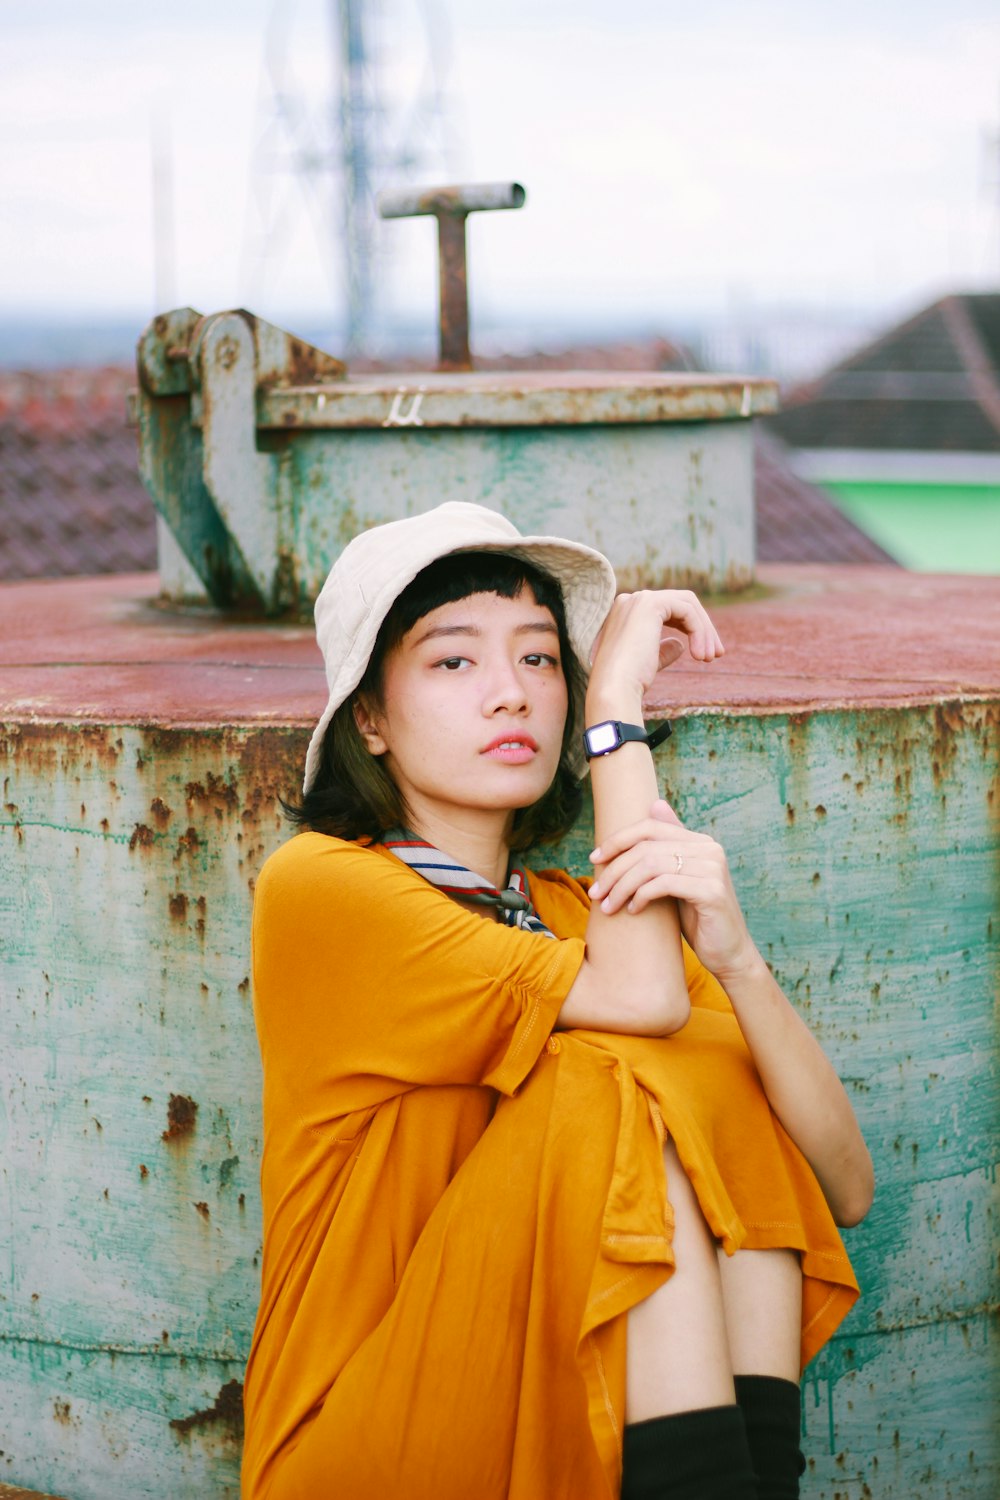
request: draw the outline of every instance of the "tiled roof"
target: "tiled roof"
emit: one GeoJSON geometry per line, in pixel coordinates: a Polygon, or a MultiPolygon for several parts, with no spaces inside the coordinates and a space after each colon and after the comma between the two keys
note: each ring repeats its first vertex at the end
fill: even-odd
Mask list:
{"type": "MultiPolygon", "coordinates": [[[[490,371],[545,370],[632,371],[660,372],[697,370],[698,366],[691,352],[684,346],[662,337],[650,337],[608,344],[590,343],[555,349],[538,349],[516,353],[502,353],[475,357],[476,369],[490,371]]],[[[406,357],[386,360],[357,357],[352,359],[350,367],[353,373],[391,373],[397,370],[422,370],[427,368],[426,360],[406,357]]]]}
{"type": "Polygon", "coordinates": [[[755,476],[757,556],[761,563],[778,562],[856,564],[892,564],[896,561],[842,513],[824,492],[798,477],[789,466],[783,444],[757,422],[755,437],[755,476]]]}
{"type": "Polygon", "coordinates": [[[823,376],[786,394],[781,412],[765,420],[769,428],[792,447],[927,451],[997,452],[1000,447],[1000,294],[953,295],[938,301],[840,363],[823,376]]]}
{"type": "Polygon", "coordinates": [[[92,371],[0,372],[0,580],[148,570],[156,567],[156,512],[138,474],[136,433],[125,425],[125,396],[134,378],[129,370],[116,368],[92,371]]]}
{"type": "MultiPolygon", "coordinates": [[[[125,425],[125,394],[135,380],[131,369],[114,368],[92,371],[0,372],[0,580],[136,571],[156,568],[156,512],[138,474],[136,432],[125,425]]],[[[759,441],[756,465],[758,553],[761,561],[834,562],[885,562],[887,556],[848,520],[823,493],[790,473],[778,442],[759,441]]],[[[590,347],[491,362],[497,368],[687,369],[684,352],[661,339],[602,348],[590,347]]]]}

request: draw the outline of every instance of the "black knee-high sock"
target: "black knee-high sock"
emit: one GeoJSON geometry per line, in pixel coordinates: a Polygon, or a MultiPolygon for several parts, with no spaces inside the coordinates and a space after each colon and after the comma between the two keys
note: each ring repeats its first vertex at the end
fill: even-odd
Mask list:
{"type": "Polygon", "coordinates": [[[742,1374],[734,1379],[737,1400],[745,1418],[747,1438],[757,1483],[758,1500],[799,1500],[799,1478],[805,1469],[805,1461],[799,1447],[801,1416],[800,1388],[796,1383],[775,1377],[742,1374]]]}
{"type": "Polygon", "coordinates": [[[736,1405],[695,1410],[626,1425],[624,1437],[622,1500],[756,1500],[756,1491],[742,1414],[736,1405]]]}

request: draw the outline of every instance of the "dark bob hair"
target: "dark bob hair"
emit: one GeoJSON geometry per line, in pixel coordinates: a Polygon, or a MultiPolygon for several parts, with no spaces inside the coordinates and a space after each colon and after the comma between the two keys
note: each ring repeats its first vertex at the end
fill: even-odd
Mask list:
{"type": "Polygon", "coordinates": [[[560,654],[568,692],[568,710],[558,770],[546,793],[534,804],[516,812],[511,847],[514,852],[562,838],[577,820],[583,797],[571,757],[582,728],[585,675],[569,641],[561,586],[552,576],[520,556],[489,552],[462,552],[445,556],[423,569],[395,600],[380,629],[365,675],[355,692],[336,710],[325,732],[316,779],[300,802],[282,802],[287,815],[299,826],[345,839],[377,841],[387,829],[407,826],[408,814],[402,798],[381,757],[371,756],[355,724],[354,703],[361,693],[377,704],[381,702],[385,658],[422,617],[437,608],[478,593],[493,593],[512,600],[527,586],[537,603],[551,611],[558,629],[560,654]]]}

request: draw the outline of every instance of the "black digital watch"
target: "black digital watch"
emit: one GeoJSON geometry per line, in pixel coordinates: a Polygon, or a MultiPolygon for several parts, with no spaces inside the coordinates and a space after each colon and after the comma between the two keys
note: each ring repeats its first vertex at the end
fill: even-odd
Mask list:
{"type": "Polygon", "coordinates": [[[585,729],[583,735],[585,754],[588,761],[595,758],[612,753],[626,743],[631,742],[645,743],[651,750],[664,741],[672,732],[672,726],[669,720],[665,720],[648,730],[643,726],[615,721],[604,721],[585,729]]]}

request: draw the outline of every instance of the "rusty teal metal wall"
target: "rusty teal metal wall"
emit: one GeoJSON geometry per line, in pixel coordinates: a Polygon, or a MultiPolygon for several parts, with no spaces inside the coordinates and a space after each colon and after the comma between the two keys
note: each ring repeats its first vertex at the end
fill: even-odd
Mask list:
{"type": "MultiPolygon", "coordinates": [[[[322,699],[322,674],[300,631],[254,629],[210,626],[134,607],[135,582],[102,586],[105,614],[92,644],[69,598],[96,598],[96,585],[51,585],[38,598],[44,616],[67,623],[48,660],[91,659],[94,675],[3,666],[29,595],[7,590],[0,599],[0,1388],[0,1478],[78,1500],[237,1497],[241,1382],[259,1281],[259,1073],[249,996],[249,897],[260,863],[285,835],[276,796],[298,783],[312,695],[322,699]],[[134,683],[149,681],[146,703],[161,700],[156,653],[169,655],[187,696],[238,719],[233,703],[246,693],[244,724],[146,720],[134,683]],[[96,704],[129,695],[129,715],[98,718],[96,704]],[[127,637],[129,676],[108,629],[127,637]]],[[[977,678],[966,660],[948,668],[964,690],[908,689],[903,703],[864,702],[886,686],[858,672],[836,627],[822,618],[828,653],[808,639],[804,657],[845,672],[851,700],[790,709],[721,675],[670,676],[667,688],[681,708],[675,736],[660,752],[660,775],[682,814],[726,843],[757,940],[846,1079],[877,1161],[878,1197],[867,1223],[846,1235],[866,1295],[805,1379],[806,1500],[986,1500],[1000,1487],[996,1410],[997,973],[1000,960],[1000,692],[970,691],[977,678]],[[731,703],[692,711],[713,690],[731,703]]],[[[919,631],[946,606],[950,586],[886,575],[851,586],[837,573],[843,630],[874,587],[883,599],[882,625],[899,619],[909,594],[919,631]]],[[[824,609],[818,569],[807,576],[807,604],[791,625],[784,596],[731,607],[722,628],[730,647],[738,614],[745,643],[798,639],[824,609]]],[[[781,660],[770,687],[805,691],[794,660],[781,660]]],[[[589,839],[581,832],[564,853],[583,869],[589,839]]],[[[969,639],[974,622],[957,619],[957,641],[969,639]]],[[[982,590],[971,615],[988,620],[982,590]]],[[[17,659],[39,661],[37,639],[17,659]]],[[[938,645],[921,670],[937,670],[938,645]]]]}
{"type": "Polygon", "coordinates": [[[275,778],[297,758],[299,736],[78,724],[3,727],[4,814],[0,840],[0,977],[3,1017],[2,1151],[5,1207],[0,1235],[4,1290],[0,1344],[0,1410],[4,1415],[0,1474],[72,1497],[144,1495],[236,1496],[242,1371],[254,1307],[259,1249],[259,1068],[252,1026],[247,925],[254,871],[279,837],[275,778]]]}
{"type": "MultiPolygon", "coordinates": [[[[239,1389],[255,1304],[260,1249],[259,1076],[249,997],[248,924],[253,877],[284,835],[275,797],[296,782],[306,737],[302,727],[173,728],[75,722],[37,724],[23,716],[0,731],[3,795],[0,829],[0,1154],[4,1206],[0,1221],[0,1477],[82,1500],[138,1496],[231,1497],[238,1495],[239,1389]]],[[[844,1329],[808,1371],[804,1387],[808,1500],[987,1500],[1000,1486],[996,1431],[995,1248],[997,904],[1000,893],[1000,710],[996,701],[943,701],[894,709],[691,714],[659,757],[662,778],[683,815],[725,842],[757,937],[789,993],[818,1032],[851,1090],[875,1157],[879,1192],[869,1221],[846,1236],[866,1294],[844,1329]]],[[[564,852],[582,868],[588,839],[581,833],[564,852]]]]}
{"type": "MultiPolygon", "coordinates": [[[[687,821],[713,833],[728,850],[756,939],[786,991],[814,1029],[851,1093],[876,1164],[877,1198],[865,1225],[844,1234],[864,1293],[842,1329],[809,1368],[803,1386],[807,1500],[989,1500],[1000,1491],[1000,1444],[995,1417],[998,1391],[996,1170],[1000,1114],[996,1020],[1000,956],[1000,706],[995,700],[876,710],[686,718],[660,760],[666,791],[687,821]]],[[[583,839],[564,852],[582,870],[587,853],[583,839]]]]}
{"type": "Polygon", "coordinates": [[[752,415],[776,408],[774,383],[740,377],[683,374],[529,373],[347,377],[340,363],[248,313],[233,310],[203,318],[188,308],[156,318],[140,339],[135,407],[143,478],[181,554],[165,541],[159,563],[165,589],[174,598],[202,588],[218,604],[241,603],[274,614],[307,612],[335,556],[358,529],[423,510],[433,500],[471,500],[501,509],[524,531],[584,536],[612,559],[623,588],[670,582],[715,590],[738,589],[752,581],[754,562],[752,415]]]}

